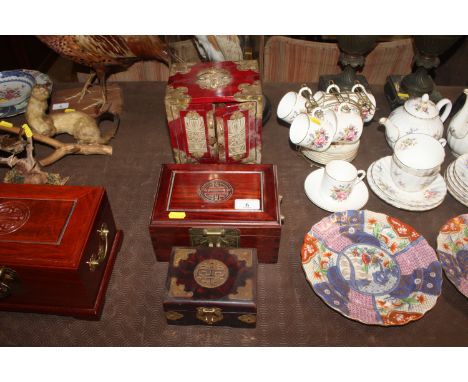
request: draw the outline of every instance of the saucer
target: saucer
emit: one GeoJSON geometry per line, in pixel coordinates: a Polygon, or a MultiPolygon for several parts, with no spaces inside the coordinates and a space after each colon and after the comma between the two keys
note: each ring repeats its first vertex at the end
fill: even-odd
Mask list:
{"type": "Polygon", "coordinates": [[[468,187],[468,154],[464,154],[454,161],[454,174],[457,180],[459,180],[459,183],[463,183],[464,187],[468,187]]]}
{"type": "Polygon", "coordinates": [[[320,193],[320,186],[325,169],[321,168],[309,174],[304,183],[304,187],[306,195],[314,204],[323,209],[330,212],[340,212],[348,210],[357,210],[362,208],[367,203],[369,196],[368,190],[364,182],[362,181],[355,185],[347,200],[339,202],[328,197],[323,197],[320,193]]]}
{"type": "Polygon", "coordinates": [[[468,198],[466,195],[466,191],[464,191],[460,187],[458,183],[456,178],[454,178],[453,171],[453,162],[447,169],[445,173],[445,177],[447,185],[448,192],[458,201],[463,204],[463,205],[468,206],[468,198]]]}
{"type": "Polygon", "coordinates": [[[454,172],[454,163],[452,163],[452,164],[448,166],[445,174],[448,182],[451,189],[456,191],[462,198],[465,202],[466,203],[468,203],[468,196],[467,189],[468,191],[468,186],[466,186],[459,180],[454,172]]]}
{"type": "Polygon", "coordinates": [[[464,214],[450,219],[441,229],[437,238],[437,250],[442,266],[447,277],[465,297],[468,297],[468,214],[464,214]]]}
{"type": "Polygon", "coordinates": [[[445,197],[447,191],[447,187],[443,178],[440,174],[437,177],[430,185],[421,191],[413,192],[407,192],[396,186],[390,174],[391,156],[387,156],[378,160],[370,165],[367,172],[367,178],[369,185],[374,193],[380,198],[386,202],[398,208],[413,211],[423,211],[433,209],[442,203],[445,197]]]}
{"type": "MultiPolygon", "coordinates": [[[[9,106],[0,107],[0,118],[6,118],[21,114],[25,112],[28,104],[29,98],[17,104],[9,106]]],[[[46,86],[50,95],[52,88],[52,82],[48,75],[35,70],[24,69],[18,70],[18,72],[23,72],[34,77],[35,81],[35,84],[43,85],[46,86]]]]}

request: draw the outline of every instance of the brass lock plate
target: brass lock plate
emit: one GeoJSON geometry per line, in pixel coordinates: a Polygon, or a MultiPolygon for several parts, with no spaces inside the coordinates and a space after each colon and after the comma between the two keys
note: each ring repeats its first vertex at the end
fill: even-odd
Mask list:
{"type": "Polygon", "coordinates": [[[190,228],[189,233],[191,245],[193,247],[229,247],[238,248],[240,244],[240,229],[214,228],[190,228]]]}
{"type": "Polygon", "coordinates": [[[197,307],[196,317],[201,321],[209,325],[211,325],[222,320],[223,320],[224,317],[220,308],[219,308],[197,307]]]}

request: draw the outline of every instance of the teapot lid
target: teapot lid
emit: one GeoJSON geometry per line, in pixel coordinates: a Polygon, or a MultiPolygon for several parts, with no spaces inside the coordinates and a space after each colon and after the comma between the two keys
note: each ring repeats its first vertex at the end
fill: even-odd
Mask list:
{"type": "Polygon", "coordinates": [[[424,94],[422,97],[412,98],[406,101],[404,105],[405,110],[410,114],[418,118],[427,119],[433,118],[439,115],[439,111],[435,104],[430,100],[428,94],[424,94]]]}

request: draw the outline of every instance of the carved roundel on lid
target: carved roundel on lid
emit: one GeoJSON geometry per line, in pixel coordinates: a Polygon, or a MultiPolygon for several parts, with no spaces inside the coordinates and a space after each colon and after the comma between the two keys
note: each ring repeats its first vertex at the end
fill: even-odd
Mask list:
{"type": "Polygon", "coordinates": [[[205,183],[201,186],[199,192],[199,196],[205,201],[213,203],[217,203],[225,201],[229,199],[232,195],[234,190],[231,184],[226,181],[217,179],[216,180],[212,180],[205,183]]]}
{"type": "Polygon", "coordinates": [[[229,272],[228,268],[224,263],[219,260],[215,259],[206,259],[200,263],[195,267],[194,274],[194,278],[197,283],[201,286],[207,288],[216,288],[224,284],[227,280],[229,276],[229,272]]]}
{"type": "Polygon", "coordinates": [[[28,220],[30,216],[30,211],[27,205],[23,203],[15,201],[8,201],[4,202],[0,202],[0,235],[8,234],[16,231],[22,227],[28,220]]]}

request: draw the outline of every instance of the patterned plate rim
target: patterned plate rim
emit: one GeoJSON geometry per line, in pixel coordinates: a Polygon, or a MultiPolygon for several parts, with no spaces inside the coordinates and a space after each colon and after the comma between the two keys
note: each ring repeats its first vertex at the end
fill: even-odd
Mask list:
{"type": "Polygon", "coordinates": [[[468,214],[463,214],[456,216],[449,219],[447,221],[440,229],[437,237],[437,249],[436,251],[439,258],[439,262],[441,263],[444,273],[449,281],[453,284],[457,291],[467,298],[468,298],[468,293],[466,294],[462,291],[461,291],[459,287],[455,281],[456,279],[449,272],[446,268],[445,262],[440,259],[440,252],[449,256],[453,257],[453,254],[448,252],[442,248],[441,249],[443,235],[447,235],[447,233],[442,232],[442,228],[446,226],[453,220],[458,218],[462,218],[466,225],[468,221],[468,214]]]}

